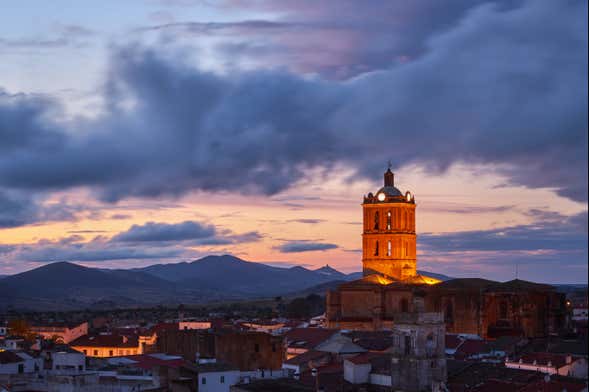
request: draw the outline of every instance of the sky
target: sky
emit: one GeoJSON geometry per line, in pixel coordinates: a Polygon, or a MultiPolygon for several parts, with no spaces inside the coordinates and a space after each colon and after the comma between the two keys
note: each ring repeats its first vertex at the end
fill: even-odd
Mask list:
{"type": "Polygon", "coordinates": [[[299,265],[314,269],[327,264],[344,272],[361,271],[361,204],[363,195],[378,190],[389,161],[394,169],[397,187],[416,195],[419,269],[460,277],[481,277],[503,281],[515,278],[551,283],[587,283],[587,132],[587,1],[453,1],[245,0],[13,1],[2,1],[0,16],[0,274],[14,274],[59,260],[104,268],[125,268],[193,260],[211,254],[232,254],[244,259],[284,267],[299,265]]]}

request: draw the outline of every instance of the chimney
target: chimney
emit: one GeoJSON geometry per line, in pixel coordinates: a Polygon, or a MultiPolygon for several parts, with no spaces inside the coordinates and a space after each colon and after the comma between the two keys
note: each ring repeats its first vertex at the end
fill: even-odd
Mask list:
{"type": "Polygon", "coordinates": [[[384,173],[384,185],[387,186],[394,187],[394,175],[390,168],[384,173]]]}

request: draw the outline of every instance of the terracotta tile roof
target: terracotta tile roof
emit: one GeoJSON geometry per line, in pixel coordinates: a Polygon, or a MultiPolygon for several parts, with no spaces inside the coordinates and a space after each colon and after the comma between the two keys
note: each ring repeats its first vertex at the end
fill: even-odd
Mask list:
{"type": "Polygon", "coordinates": [[[289,347],[311,349],[315,348],[316,346],[325,341],[338,332],[338,330],[334,329],[310,328],[293,328],[285,334],[285,338],[289,347]]]}
{"type": "Polygon", "coordinates": [[[566,381],[551,380],[547,382],[543,380],[528,385],[518,391],[525,392],[560,392],[564,391],[571,392],[580,392],[585,390],[586,386],[584,382],[577,383],[566,381]]]}
{"type": "Polygon", "coordinates": [[[493,281],[477,278],[461,278],[457,279],[453,279],[439,283],[440,284],[435,285],[436,288],[453,289],[484,289],[493,284],[499,283],[493,281]]]}
{"type": "Polygon", "coordinates": [[[481,340],[467,339],[457,348],[455,356],[458,358],[459,357],[467,358],[473,355],[484,353],[486,353],[490,351],[489,347],[485,341],[481,340]]]}
{"type": "Polygon", "coordinates": [[[473,392],[495,392],[499,391],[504,392],[519,392],[525,384],[509,381],[500,380],[496,379],[488,379],[481,385],[469,390],[473,392]]]}
{"type": "Polygon", "coordinates": [[[457,335],[451,334],[446,334],[445,337],[445,348],[448,349],[452,349],[454,350],[458,348],[464,341],[465,340],[461,338],[457,335]]]}
{"type": "MultiPolygon", "coordinates": [[[[562,354],[549,353],[539,352],[534,353],[530,353],[522,355],[519,359],[521,359],[523,363],[528,364],[533,364],[535,360],[537,365],[548,366],[548,363],[557,368],[561,368],[562,366],[566,365],[566,355],[562,354]]],[[[513,361],[518,363],[518,360],[513,361]]]]}
{"type": "Polygon", "coordinates": [[[185,360],[181,358],[177,359],[165,359],[165,357],[159,357],[153,354],[144,354],[140,355],[131,355],[123,357],[135,362],[129,366],[141,368],[147,370],[151,369],[156,366],[165,366],[174,368],[178,368],[184,364],[185,360]]]}
{"type": "Polygon", "coordinates": [[[310,350],[302,354],[296,356],[284,362],[285,364],[294,365],[299,365],[308,363],[308,362],[329,356],[329,353],[314,350],[310,350]]]}
{"type": "Polygon", "coordinates": [[[364,364],[368,364],[372,362],[375,358],[381,358],[386,357],[390,359],[392,355],[383,353],[365,352],[367,353],[362,353],[350,358],[346,358],[346,360],[352,363],[357,365],[364,364]]]}
{"type": "Polygon", "coordinates": [[[169,330],[179,330],[179,323],[158,323],[151,328],[151,332],[154,333],[158,333],[162,331],[169,330]]]}
{"type": "Polygon", "coordinates": [[[98,335],[85,335],[78,338],[71,342],[70,341],[70,346],[75,347],[108,347],[127,348],[131,348],[138,347],[138,336],[106,335],[98,335]]]}
{"type": "Polygon", "coordinates": [[[0,364],[5,364],[23,362],[23,359],[15,353],[11,351],[0,351],[0,364]]]}
{"type": "Polygon", "coordinates": [[[488,291],[502,292],[523,291],[550,291],[555,290],[555,287],[550,285],[536,283],[517,279],[509,281],[500,283],[496,283],[488,287],[488,291]]]}

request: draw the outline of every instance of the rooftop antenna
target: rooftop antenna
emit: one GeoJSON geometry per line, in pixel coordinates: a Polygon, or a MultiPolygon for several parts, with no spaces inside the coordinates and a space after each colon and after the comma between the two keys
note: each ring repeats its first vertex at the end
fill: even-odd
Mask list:
{"type": "Polygon", "coordinates": [[[515,278],[517,281],[518,277],[518,269],[519,263],[517,259],[515,262],[515,278]]]}

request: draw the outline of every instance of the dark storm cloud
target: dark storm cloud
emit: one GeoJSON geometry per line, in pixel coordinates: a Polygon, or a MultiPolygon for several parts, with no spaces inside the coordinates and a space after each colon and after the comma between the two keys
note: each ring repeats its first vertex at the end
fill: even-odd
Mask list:
{"type": "Polygon", "coordinates": [[[0,228],[15,227],[24,225],[30,223],[35,220],[36,213],[35,210],[35,206],[31,204],[31,201],[20,197],[12,197],[5,193],[0,191],[0,228]]]}
{"type": "MultiPolygon", "coordinates": [[[[300,1],[278,1],[262,1],[220,2],[214,4],[222,11],[226,8],[277,15],[273,20],[248,20],[219,23],[188,22],[164,24],[148,27],[142,31],[158,31],[169,39],[187,37],[192,38],[206,36],[221,38],[216,54],[221,56],[224,62],[237,64],[241,60],[257,63],[261,66],[278,65],[298,72],[315,73],[329,79],[342,79],[407,61],[420,55],[425,51],[427,39],[432,35],[452,27],[471,9],[487,1],[481,0],[463,0],[448,2],[419,1],[401,2],[378,0],[371,1],[369,6],[365,3],[352,0],[300,1]]],[[[505,0],[493,2],[503,9],[510,9],[521,2],[505,0]]]]}
{"type": "Polygon", "coordinates": [[[85,216],[92,215],[92,210],[89,214],[80,206],[70,205],[63,203],[56,203],[48,205],[44,205],[34,198],[24,192],[6,192],[0,189],[0,228],[7,228],[16,227],[43,222],[56,221],[75,221],[83,212],[85,216]]]}
{"type": "Polygon", "coordinates": [[[298,253],[314,251],[324,251],[338,248],[338,245],[330,243],[315,242],[309,241],[290,241],[275,247],[275,249],[283,253],[298,253]]]}
{"type": "Polygon", "coordinates": [[[0,144],[0,187],[39,192],[82,186],[94,187],[103,200],[116,201],[129,196],[151,197],[180,194],[192,190],[273,194],[286,189],[304,176],[306,169],[341,163],[356,168],[360,177],[375,177],[382,172],[383,163],[392,158],[395,168],[410,163],[422,164],[433,170],[443,170],[456,161],[491,165],[505,174],[512,183],[533,187],[549,187],[565,197],[586,202],[587,198],[587,2],[525,2],[518,8],[503,8],[489,3],[468,11],[463,18],[426,41],[423,53],[408,63],[340,82],[302,77],[280,71],[260,71],[219,75],[202,72],[176,58],[166,58],[155,49],[123,47],[113,53],[105,90],[106,112],[95,120],[75,120],[64,127],[47,119],[53,104],[31,96],[0,94],[0,137],[7,142],[0,144]]]}

